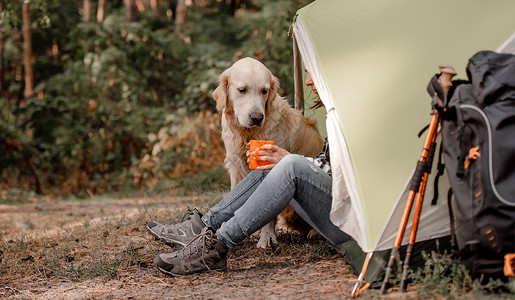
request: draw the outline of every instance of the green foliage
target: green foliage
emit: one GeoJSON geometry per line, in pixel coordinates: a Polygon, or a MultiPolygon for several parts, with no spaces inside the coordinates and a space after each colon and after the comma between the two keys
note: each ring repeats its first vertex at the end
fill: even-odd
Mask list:
{"type": "MultiPolygon", "coordinates": [[[[453,260],[449,254],[441,254],[433,251],[432,253],[422,252],[425,263],[424,267],[409,275],[413,280],[414,284],[419,284],[423,287],[417,290],[418,298],[426,299],[441,295],[450,299],[460,298],[464,296],[468,296],[472,298],[486,298],[491,293],[497,293],[497,296],[501,296],[510,297],[510,289],[507,283],[497,280],[490,279],[487,281],[472,278],[465,266],[458,261],[453,260]]],[[[514,294],[512,289],[511,294],[514,294]]]]}
{"type": "MultiPolygon", "coordinates": [[[[184,117],[203,111],[215,111],[211,93],[217,85],[218,75],[234,61],[244,56],[252,56],[264,62],[281,81],[285,96],[291,95],[293,88],[291,39],[286,34],[296,10],[311,1],[303,0],[270,1],[241,1],[243,8],[235,10],[224,1],[205,1],[206,5],[192,5],[188,9],[183,38],[176,35],[174,24],[164,14],[166,7],[161,6],[157,15],[148,11],[142,12],[137,22],[127,22],[122,1],[109,2],[106,20],[102,23],[83,23],[80,13],[82,1],[48,1],[34,0],[30,2],[32,11],[32,46],[34,53],[34,79],[37,98],[24,100],[21,25],[21,2],[9,2],[2,13],[0,25],[4,33],[4,86],[0,99],[4,104],[0,109],[0,167],[1,189],[9,189],[11,199],[24,199],[28,196],[13,197],[12,192],[20,189],[48,195],[69,194],[81,195],[102,193],[133,182],[144,185],[169,176],[170,170],[183,170],[176,164],[184,161],[184,156],[161,153],[152,159],[159,164],[151,169],[144,167],[144,160],[160,140],[150,139],[165,128],[176,128],[184,117]]],[[[197,167],[213,167],[206,163],[200,162],[185,170],[185,174],[197,167]]],[[[184,153],[192,153],[196,146],[190,144],[181,148],[184,153]]],[[[199,160],[211,158],[204,154],[199,160]]]]}
{"type": "Polygon", "coordinates": [[[282,94],[288,97],[291,101],[293,97],[293,70],[292,41],[288,34],[294,15],[299,8],[308,4],[313,1],[305,0],[301,1],[295,0],[284,0],[280,1],[266,0],[262,0],[258,2],[262,5],[262,11],[257,14],[246,11],[241,12],[239,18],[241,22],[241,31],[240,35],[242,40],[242,56],[250,56],[255,57],[264,63],[272,72],[276,76],[280,79],[282,88],[282,94]]]}
{"type": "Polygon", "coordinates": [[[222,166],[216,166],[211,169],[206,170],[197,174],[190,176],[183,177],[175,179],[171,185],[180,187],[178,194],[190,195],[193,193],[197,195],[210,194],[220,194],[220,192],[230,189],[230,182],[228,176],[222,166]]]}

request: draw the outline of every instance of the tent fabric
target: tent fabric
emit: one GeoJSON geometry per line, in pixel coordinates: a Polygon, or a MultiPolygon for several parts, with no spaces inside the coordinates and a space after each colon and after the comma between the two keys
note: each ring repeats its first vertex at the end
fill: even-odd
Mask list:
{"type": "MultiPolygon", "coordinates": [[[[438,65],[447,64],[454,66],[460,78],[465,78],[465,66],[472,55],[481,50],[514,49],[513,43],[507,42],[515,34],[515,1],[507,0],[481,1],[459,0],[447,1],[401,0],[393,1],[371,0],[318,0],[298,10],[294,21],[293,32],[303,62],[310,73],[327,110],[326,125],[330,146],[333,175],[333,204],[330,216],[333,223],[353,237],[364,252],[383,250],[392,247],[407,196],[409,183],[422,149],[423,141],[416,134],[430,121],[431,101],[426,89],[429,80],[438,70],[438,65]]],[[[445,201],[439,200],[437,206],[431,206],[428,199],[433,196],[432,185],[428,185],[417,237],[419,241],[449,234],[449,220],[445,201]]],[[[445,177],[440,184],[441,195],[449,184],[445,177]]],[[[407,244],[407,233],[402,243],[407,244]]]]}

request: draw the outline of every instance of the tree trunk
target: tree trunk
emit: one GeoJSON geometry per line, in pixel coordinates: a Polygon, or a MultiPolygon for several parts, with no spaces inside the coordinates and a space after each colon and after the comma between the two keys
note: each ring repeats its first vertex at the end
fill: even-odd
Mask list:
{"type": "Polygon", "coordinates": [[[150,0],[150,4],[152,12],[156,14],[157,14],[157,10],[158,0],[150,0]]]}
{"type": "Polygon", "coordinates": [[[98,4],[97,13],[97,22],[102,24],[105,18],[105,13],[106,1],[104,0],[99,0],[98,4]]]}
{"type": "MultiPolygon", "coordinates": [[[[4,40],[4,27],[3,23],[4,22],[0,23],[0,97],[1,99],[4,95],[4,78],[5,70],[4,65],[5,67],[4,58],[4,45],[5,41],[4,40]]],[[[4,4],[0,2],[0,16],[3,12],[4,4]]],[[[9,100],[6,100],[8,105],[9,107],[9,100]]]]}
{"type": "Polygon", "coordinates": [[[240,8],[240,0],[231,0],[231,8],[232,14],[234,17],[236,10],[240,8]]]}
{"type": "Polygon", "coordinates": [[[91,20],[92,1],[93,0],[84,0],[83,3],[83,15],[84,21],[85,23],[89,23],[91,20]]]}
{"type": "Polygon", "coordinates": [[[33,75],[31,59],[32,55],[31,42],[31,30],[30,9],[30,5],[24,1],[22,8],[23,26],[22,30],[23,34],[23,51],[24,49],[23,58],[24,64],[25,82],[24,97],[29,98],[34,96],[33,81],[33,75]]]}
{"type": "Polygon", "coordinates": [[[185,0],[178,0],[177,3],[176,9],[175,30],[176,34],[180,37],[183,38],[183,28],[185,21],[187,8],[185,2],[185,0]]]}
{"type": "Polygon", "coordinates": [[[135,2],[135,4],[139,12],[143,12],[145,9],[145,7],[142,1],[140,0],[134,0],[135,2]]]}
{"type": "Polygon", "coordinates": [[[129,22],[133,22],[137,20],[138,14],[138,9],[136,5],[135,0],[124,0],[124,2],[126,9],[126,17],[129,22]]]}

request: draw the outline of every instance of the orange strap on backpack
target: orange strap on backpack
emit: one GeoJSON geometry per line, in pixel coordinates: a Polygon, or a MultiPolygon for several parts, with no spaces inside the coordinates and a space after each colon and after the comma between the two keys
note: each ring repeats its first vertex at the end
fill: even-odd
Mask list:
{"type": "Polygon", "coordinates": [[[504,269],[504,275],[507,276],[511,277],[515,277],[515,253],[509,253],[504,256],[505,260],[504,269]]]}

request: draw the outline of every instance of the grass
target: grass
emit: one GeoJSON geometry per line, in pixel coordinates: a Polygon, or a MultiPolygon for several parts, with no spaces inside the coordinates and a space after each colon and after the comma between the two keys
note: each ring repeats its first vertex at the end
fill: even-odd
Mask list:
{"type": "MultiPolygon", "coordinates": [[[[59,278],[72,281],[79,281],[98,277],[115,278],[122,273],[135,268],[148,268],[156,254],[169,249],[149,239],[144,229],[147,220],[156,219],[166,222],[179,222],[187,205],[156,201],[144,201],[135,207],[118,207],[112,199],[123,198],[128,194],[123,194],[108,194],[92,198],[94,204],[83,209],[72,209],[75,207],[81,208],[81,201],[74,197],[56,203],[58,208],[38,209],[30,215],[21,214],[23,218],[21,222],[23,229],[20,233],[0,231],[0,283],[6,282],[10,279],[35,276],[41,279],[54,279],[59,278]],[[69,210],[66,205],[73,208],[69,210]]],[[[152,199],[159,199],[172,191],[180,195],[190,195],[186,201],[200,206],[206,211],[205,203],[200,203],[196,198],[221,192],[228,184],[223,167],[216,167],[196,175],[174,181],[186,181],[190,184],[171,189],[157,187],[149,192],[132,194],[131,196],[138,197],[150,192],[152,199]],[[218,178],[214,185],[208,178],[218,178]],[[195,191],[191,193],[191,187],[196,187],[195,191]]],[[[21,201],[25,203],[44,203],[44,201],[21,201]]],[[[20,203],[7,201],[8,204],[20,203]]]]}
{"type": "Polygon", "coordinates": [[[219,194],[230,189],[230,184],[229,177],[225,169],[221,165],[217,165],[212,168],[203,171],[196,174],[173,179],[168,179],[162,180],[154,186],[146,190],[147,196],[165,193],[172,193],[183,196],[188,195],[206,195],[211,196],[219,194]]]}
{"type": "Polygon", "coordinates": [[[37,195],[34,191],[27,191],[23,189],[19,188],[10,188],[4,190],[0,189],[0,204],[17,204],[32,203],[37,202],[41,200],[41,196],[37,195]]]}
{"type": "Polygon", "coordinates": [[[113,199],[119,199],[149,197],[153,197],[165,195],[189,196],[193,195],[213,197],[227,191],[230,187],[229,177],[225,169],[220,165],[216,165],[211,168],[202,171],[195,174],[173,179],[165,178],[159,181],[155,185],[142,188],[135,186],[130,183],[123,185],[119,190],[96,195],[89,195],[85,193],[74,195],[69,195],[64,198],[60,196],[56,198],[51,195],[37,195],[36,193],[16,188],[6,189],[0,191],[0,204],[12,205],[55,202],[57,198],[60,202],[79,202],[88,200],[101,201],[110,201],[113,199]]]}
{"type": "Polygon", "coordinates": [[[429,299],[438,296],[442,296],[448,299],[471,298],[487,298],[491,299],[498,297],[497,299],[512,299],[515,295],[515,291],[514,287],[515,281],[511,280],[504,282],[499,279],[495,280],[491,279],[487,280],[480,278],[475,279],[471,277],[466,267],[458,261],[452,258],[450,254],[445,253],[441,254],[434,251],[430,253],[422,252],[425,262],[424,267],[410,274],[413,284],[422,286],[416,290],[418,298],[429,299]]]}
{"type": "MultiPolygon", "coordinates": [[[[190,177],[175,179],[133,196],[143,196],[145,201],[135,202],[111,199],[124,198],[129,194],[113,194],[96,197],[86,207],[74,199],[59,202],[60,206],[20,213],[20,218],[16,219],[22,230],[0,231],[0,286],[6,286],[13,290],[20,289],[27,280],[33,279],[53,281],[62,280],[77,282],[95,278],[118,279],[124,274],[143,272],[153,267],[152,262],[155,255],[170,249],[152,240],[145,231],[145,223],[152,218],[168,223],[179,222],[188,204],[205,212],[228,187],[228,179],[222,167],[216,167],[190,177]],[[171,192],[188,197],[167,198],[166,194],[171,192]]],[[[515,281],[508,282],[492,281],[483,283],[470,277],[464,266],[452,260],[448,254],[424,253],[425,267],[411,273],[411,286],[415,287],[417,299],[428,299],[439,297],[450,299],[466,298],[513,299],[515,294],[515,281]]],[[[307,241],[302,234],[289,233],[278,235],[280,244],[272,249],[263,250],[255,248],[256,236],[251,237],[229,252],[233,273],[240,272],[243,279],[249,278],[248,285],[257,287],[267,277],[263,274],[251,278],[249,268],[264,269],[277,269],[301,266],[308,263],[340,257],[329,243],[323,240],[307,241]]],[[[364,292],[363,297],[378,297],[377,289],[364,292]]],[[[351,269],[346,264],[340,267],[351,269]]]]}
{"type": "MultiPolygon", "coordinates": [[[[53,218],[55,227],[45,231],[38,229],[36,225],[18,234],[2,235],[0,239],[0,280],[2,284],[17,279],[35,277],[48,280],[61,279],[72,281],[81,281],[97,277],[116,278],[121,274],[133,270],[142,270],[150,267],[154,256],[170,249],[165,246],[152,240],[144,230],[145,222],[151,219],[155,219],[172,222],[179,222],[184,208],[179,204],[155,202],[151,204],[138,205],[132,211],[128,210],[122,214],[108,213],[102,208],[85,214],[80,211],[66,213],[58,218],[59,210],[53,212],[57,215],[53,218]]],[[[299,234],[284,234],[279,236],[281,243],[277,248],[262,251],[255,248],[257,237],[252,237],[230,253],[231,257],[255,257],[257,266],[265,267],[290,266],[316,260],[335,253],[326,241],[312,241],[307,243],[304,237],[299,234]]],[[[46,217],[46,212],[39,212],[39,214],[46,217]]],[[[200,207],[205,211],[208,207],[200,207]]]]}
{"type": "Polygon", "coordinates": [[[41,235],[36,231],[29,235],[23,233],[13,238],[2,237],[0,244],[2,263],[0,267],[0,277],[5,278],[15,278],[19,276],[36,276],[46,278],[61,278],[76,281],[103,276],[115,278],[120,271],[134,266],[136,267],[147,266],[152,257],[158,250],[152,245],[148,245],[144,239],[130,239],[130,232],[140,232],[143,224],[136,222],[125,215],[121,217],[104,217],[104,222],[93,222],[94,218],[90,216],[80,221],[78,226],[72,229],[62,224],[57,236],[48,237],[41,235]]]}

